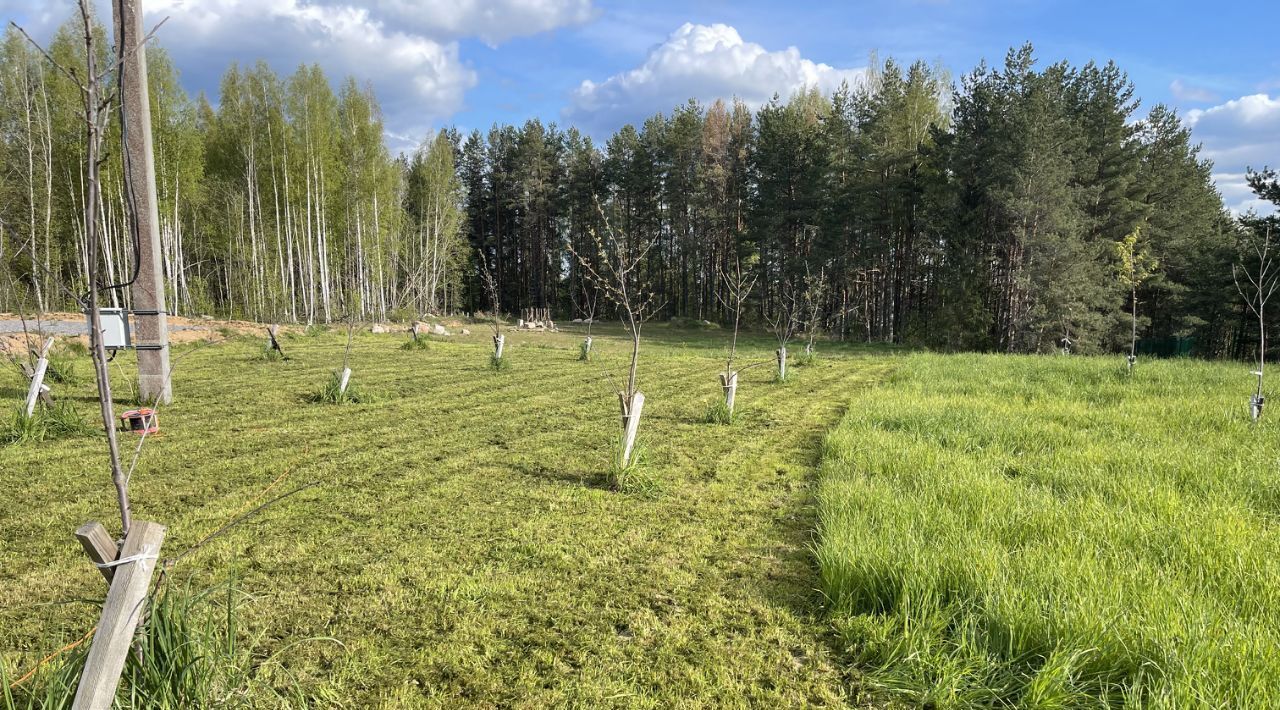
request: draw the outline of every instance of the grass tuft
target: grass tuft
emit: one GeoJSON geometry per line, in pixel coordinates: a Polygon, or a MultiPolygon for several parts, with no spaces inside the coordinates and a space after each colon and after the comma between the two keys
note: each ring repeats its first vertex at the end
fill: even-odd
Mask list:
{"type": "Polygon", "coordinates": [[[332,372],[321,388],[309,394],[306,399],[312,403],[329,404],[369,404],[377,402],[380,398],[365,390],[356,383],[353,376],[344,392],[340,389],[341,381],[341,373],[332,372]]]}
{"type": "Polygon", "coordinates": [[[708,406],[703,418],[706,423],[722,425],[732,425],[736,417],[736,412],[730,411],[725,401],[722,399],[714,402],[708,406]]]}
{"type": "Polygon", "coordinates": [[[416,339],[412,338],[404,342],[398,349],[408,352],[418,352],[430,350],[431,346],[430,340],[426,337],[421,335],[416,339]]]}
{"type": "Polygon", "coordinates": [[[590,360],[591,356],[591,352],[588,348],[587,342],[585,341],[580,342],[578,348],[578,355],[577,360],[585,362],[590,360]]]}
{"type": "Polygon", "coordinates": [[[510,369],[510,363],[508,358],[504,357],[499,357],[494,353],[490,353],[489,365],[492,370],[497,371],[504,371],[510,369]]]}
{"type": "Polygon", "coordinates": [[[281,351],[270,346],[270,344],[264,344],[255,359],[265,362],[281,362],[287,359],[283,355],[281,351]]]}

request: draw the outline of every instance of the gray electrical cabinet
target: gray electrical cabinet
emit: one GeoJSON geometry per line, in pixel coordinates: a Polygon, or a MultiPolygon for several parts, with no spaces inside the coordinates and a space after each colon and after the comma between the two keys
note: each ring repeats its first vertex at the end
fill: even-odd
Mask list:
{"type": "MultiPolygon", "coordinates": [[[[113,350],[127,349],[132,347],[129,317],[128,311],[122,308],[99,308],[104,349],[113,350]]],[[[86,319],[90,332],[92,328],[92,315],[86,312],[86,319]]]]}

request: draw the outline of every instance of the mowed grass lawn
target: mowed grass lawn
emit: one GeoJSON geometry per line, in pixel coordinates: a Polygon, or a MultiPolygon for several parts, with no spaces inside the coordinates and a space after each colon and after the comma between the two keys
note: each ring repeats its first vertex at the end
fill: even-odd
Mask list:
{"type": "Polygon", "coordinates": [[[825,441],[819,497],[822,586],[829,596],[848,657],[880,697],[939,707],[1053,707],[1280,708],[1280,410],[1268,411],[1260,425],[1250,423],[1246,406],[1252,383],[1247,364],[1143,360],[1130,381],[1120,358],[953,356],[920,354],[903,359],[888,383],[862,394],[825,441]]]}
{"type": "MultiPolygon", "coordinates": [[[[548,707],[827,706],[861,702],[825,615],[813,553],[815,481],[822,435],[852,400],[893,366],[886,355],[824,346],[822,357],[778,385],[769,366],[745,372],[737,396],[740,419],[729,427],[703,423],[704,412],[721,395],[716,376],[727,335],[651,326],[644,348],[640,382],[647,399],[640,436],[645,473],[655,490],[620,494],[605,485],[619,423],[617,399],[605,373],[622,374],[628,345],[616,328],[596,336],[597,362],[576,361],[580,334],[508,334],[506,371],[489,370],[488,331],[436,341],[428,351],[402,351],[407,334],[357,334],[351,358],[354,385],[378,397],[373,404],[322,405],[306,401],[341,364],[345,331],[284,339],[288,362],[265,362],[259,337],[175,349],[175,403],[160,412],[162,433],[149,440],[131,486],[135,517],[168,525],[165,556],[176,556],[244,510],[303,484],[318,482],[214,540],[177,563],[169,577],[198,590],[231,581],[243,595],[236,622],[257,666],[247,694],[226,699],[271,708],[298,696],[316,706],[548,707]]],[[[71,536],[75,527],[93,518],[119,530],[102,440],[83,438],[0,447],[0,649],[9,679],[85,633],[96,621],[105,586],[71,536]]],[[[56,389],[90,420],[95,414],[90,362],[79,359],[77,385],[56,389]]],[[[0,385],[5,414],[21,401],[23,382],[6,367],[0,385]]],[[[117,391],[127,396],[135,361],[125,353],[112,365],[117,391]]],[[[767,339],[748,340],[744,361],[772,356],[767,339]]]]}

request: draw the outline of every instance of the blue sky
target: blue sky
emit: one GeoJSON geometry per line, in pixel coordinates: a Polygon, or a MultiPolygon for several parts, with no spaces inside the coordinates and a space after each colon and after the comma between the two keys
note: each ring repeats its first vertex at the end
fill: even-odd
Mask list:
{"type": "MultiPolygon", "coordinates": [[[[1131,76],[1145,107],[1162,102],[1178,108],[1216,163],[1215,173],[1228,205],[1239,211],[1255,205],[1241,179],[1246,165],[1280,165],[1280,2],[1259,0],[1206,2],[1097,0],[865,0],[850,2],[520,0],[142,0],[151,22],[169,16],[159,40],[174,56],[188,90],[215,93],[219,76],[233,59],[246,63],[262,58],[284,73],[304,62],[320,62],[334,79],[349,74],[373,85],[385,110],[389,146],[400,151],[436,127],[485,128],[495,122],[519,123],[531,117],[578,126],[597,137],[694,96],[704,101],[737,95],[753,104],[810,83],[828,88],[859,74],[872,55],[942,63],[957,79],[980,61],[1000,62],[1008,48],[1031,40],[1043,62],[1114,59],[1131,76]]],[[[74,10],[70,0],[0,0],[0,16],[24,24],[38,37],[45,37],[74,10]]]]}

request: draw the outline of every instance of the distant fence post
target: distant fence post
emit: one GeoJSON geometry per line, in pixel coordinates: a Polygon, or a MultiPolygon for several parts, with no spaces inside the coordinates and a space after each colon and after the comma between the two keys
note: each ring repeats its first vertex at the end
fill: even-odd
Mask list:
{"type": "Polygon", "coordinates": [[[107,563],[113,572],[111,584],[103,606],[103,612],[92,642],[72,707],[76,710],[107,710],[113,705],[117,689],[138,624],[142,618],[152,575],[158,563],[159,554],[166,530],[164,526],[152,522],[134,521],[117,559],[107,563]]]}

